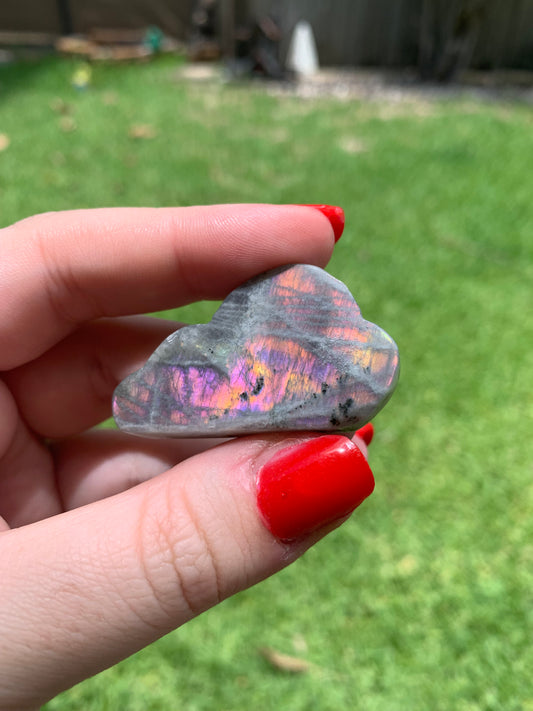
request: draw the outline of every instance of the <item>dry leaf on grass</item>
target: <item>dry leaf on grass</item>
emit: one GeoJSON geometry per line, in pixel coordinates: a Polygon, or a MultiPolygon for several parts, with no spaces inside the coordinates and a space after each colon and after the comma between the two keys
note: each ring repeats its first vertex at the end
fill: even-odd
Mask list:
{"type": "Polygon", "coordinates": [[[282,671],[290,673],[303,673],[307,672],[312,668],[312,664],[304,659],[284,654],[268,647],[260,648],[260,652],[265,659],[275,668],[282,671]]]}
{"type": "Polygon", "coordinates": [[[67,133],[75,131],[77,127],[76,121],[70,116],[62,116],[59,121],[59,126],[62,131],[67,133]]]}
{"type": "Polygon", "coordinates": [[[340,147],[343,152],[350,154],[357,154],[367,152],[368,148],[367,144],[361,139],[357,137],[351,136],[346,136],[340,139],[340,147]]]}
{"type": "Polygon", "coordinates": [[[119,98],[117,93],[113,91],[106,91],[102,96],[102,101],[105,105],[109,106],[113,106],[117,104],[118,102],[118,98],[119,98]]]}
{"type": "Polygon", "coordinates": [[[0,133],[0,152],[5,150],[9,147],[10,143],[10,139],[9,138],[6,134],[2,133],[0,133]]]}
{"type": "Polygon", "coordinates": [[[66,102],[60,97],[55,97],[50,101],[49,105],[52,111],[61,115],[66,115],[71,113],[73,108],[71,105],[66,102]]]}
{"type": "Polygon", "coordinates": [[[295,651],[299,653],[306,653],[308,650],[308,646],[304,636],[298,633],[293,636],[292,641],[292,645],[295,651]]]}
{"type": "Polygon", "coordinates": [[[138,124],[130,126],[128,133],[129,137],[135,139],[152,139],[156,137],[157,133],[154,127],[148,124],[138,124]]]}

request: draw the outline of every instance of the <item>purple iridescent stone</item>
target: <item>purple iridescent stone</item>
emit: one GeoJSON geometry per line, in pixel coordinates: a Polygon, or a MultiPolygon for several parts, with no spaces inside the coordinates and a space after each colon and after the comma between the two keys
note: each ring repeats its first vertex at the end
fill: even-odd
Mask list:
{"type": "Polygon", "coordinates": [[[362,318],[359,308],[346,286],[317,266],[293,265],[273,270],[247,282],[230,293],[208,324],[186,326],[169,336],[156,350],[142,368],[125,379],[116,389],[113,403],[114,417],[120,429],[137,435],[157,437],[215,437],[290,430],[345,431],[356,429],[370,420],[383,406],[392,394],[398,378],[399,358],[396,344],[382,329],[362,318]]]}

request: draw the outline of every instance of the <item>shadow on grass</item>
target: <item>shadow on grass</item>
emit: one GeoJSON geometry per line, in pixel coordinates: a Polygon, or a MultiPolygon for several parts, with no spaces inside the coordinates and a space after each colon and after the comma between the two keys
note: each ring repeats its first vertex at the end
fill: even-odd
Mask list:
{"type": "Polygon", "coordinates": [[[26,91],[33,88],[42,81],[42,77],[49,73],[50,69],[59,63],[59,58],[54,56],[50,56],[33,60],[19,60],[9,64],[0,65],[0,102],[3,102],[13,94],[19,91],[26,91]]]}

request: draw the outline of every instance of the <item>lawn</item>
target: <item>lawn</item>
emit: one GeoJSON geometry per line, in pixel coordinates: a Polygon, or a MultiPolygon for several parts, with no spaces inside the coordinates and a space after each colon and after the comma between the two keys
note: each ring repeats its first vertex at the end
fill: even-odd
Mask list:
{"type": "MultiPolygon", "coordinates": [[[[228,601],[116,667],[61,695],[45,707],[49,711],[181,710],[388,711],[533,711],[533,447],[532,443],[533,405],[533,107],[472,99],[369,103],[270,95],[261,88],[208,83],[190,84],[179,78],[173,60],[136,67],[94,67],[91,86],[81,93],[70,86],[74,64],[53,60],[34,66],[0,69],[0,133],[5,135],[0,153],[0,225],[40,211],[115,205],[172,205],[250,201],[340,204],[346,210],[346,229],[328,269],[350,286],[366,317],[386,328],[400,345],[402,372],[396,395],[375,421],[376,435],[370,456],[377,483],[376,492],[347,524],[278,576],[228,601]],[[271,666],[259,650],[266,647],[310,662],[307,671],[293,674],[271,666]]],[[[175,312],[176,318],[207,321],[215,305],[202,303],[175,312]]]]}

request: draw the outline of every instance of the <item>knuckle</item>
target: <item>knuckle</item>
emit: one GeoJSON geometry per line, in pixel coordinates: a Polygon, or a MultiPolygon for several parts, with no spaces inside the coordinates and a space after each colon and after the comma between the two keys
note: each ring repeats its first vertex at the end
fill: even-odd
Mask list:
{"type": "Polygon", "coordinates": [[[146,501],[139,518],[138,535],[138,552],[142,574],[152,597],[165,616],[172,619],[178,617],[188,619],[197,615],[222,599],[222,588],[221,565],[210,539],[203,530],[198,512],[188,497],[185,487],[181,487],[178,496],[168,481],[164,485],[164,506],[150,506],[150,498],[146,501]]]}

